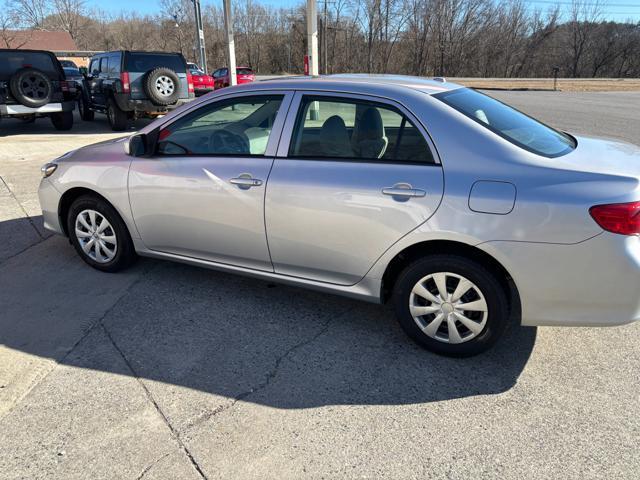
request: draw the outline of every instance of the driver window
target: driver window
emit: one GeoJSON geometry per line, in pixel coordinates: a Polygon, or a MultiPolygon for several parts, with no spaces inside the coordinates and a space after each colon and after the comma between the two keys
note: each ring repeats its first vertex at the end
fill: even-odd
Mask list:
{"type": "Polygon", "coordinates": [[[215,102],[202,107],[171,124],[159,132],[157,152],[160,155],[227,155],[260,156],[264,155],[273,124],[277,115],[283,95],[262,95],[260,96],[242,97],[215,102]]]}

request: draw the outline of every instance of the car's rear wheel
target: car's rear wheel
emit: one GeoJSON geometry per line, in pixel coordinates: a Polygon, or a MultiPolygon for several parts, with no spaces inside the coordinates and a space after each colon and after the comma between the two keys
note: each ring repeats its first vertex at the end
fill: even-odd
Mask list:
{"type": "Polygon", "coordinates": [[[100,198],[92,196],[82,196],[75,200],[70,207],[67,218],[67,227],[70,239],[77,252],[86,263],[99,270],[107,272],[115,272],[126,268],[136,259],[136,255],[131,238],[124,222],[112,206],[100,198]]]}
{"type": "Polygon", "coordinates": [[[127,128],[128,122],[128,117],[126,113],[120,109],[113,99],[109,99],[107,107],[107,115],[109,123],[113,131],[123,131],[127,128]]]}
{"type": "Polygon", "coordinates": [[[66,112],[59,112],[51,114],[51,121],[55,129],[62,131],[66,131],[72,129],[73,125],[73,111],[68,111],[66,112]]]}
{"type": "Polygon", "coordinates": [[[507,294],[498,278],[481,264],[465,257],[453,255],[432,255],[424,258],[408,266],[400,275],[395,285],[393,298],[396,314],[402,327],[409,336],[427,349],[439,354],[458,357],[471,356],[482,352],[492,346],[505,331],[509,320],[509,310],[507,294]]]}

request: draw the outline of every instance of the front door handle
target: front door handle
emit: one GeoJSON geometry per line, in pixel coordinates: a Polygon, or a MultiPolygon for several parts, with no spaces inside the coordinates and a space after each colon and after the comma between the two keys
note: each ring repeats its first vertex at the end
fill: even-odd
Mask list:
{"type": "Polygon", "coordinates": [[[237,177],[229,179],[230,183],[237,185],[241,188],[247,189],[252,187],[261,186],[263,182],[259,179],[252,178],[251,174],[242,174],[237,177]]]}
{"type": "Polygon", "coordinates": [[[382,189],[382,194],[389,195],[395,197],[423,197],[427,194],[424,190],[418,189],[414,189],[410,184],[406,183],[399,183],[391,187],[387,187],[382,189]]]}

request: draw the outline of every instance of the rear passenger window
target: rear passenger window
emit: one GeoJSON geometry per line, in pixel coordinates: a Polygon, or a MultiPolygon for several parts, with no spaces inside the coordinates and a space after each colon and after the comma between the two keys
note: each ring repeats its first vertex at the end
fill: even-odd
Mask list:
{"type": "Polygon", "coordinates": [[[119,56],[117,55],[110,55],[108,58],[108,73],[111,74],[115,74],[119,73],[119,56]]]}
{"type": "Polygon", "coordinates": [[[289,157],[308,158],[336,158],[378,161],[435,163],[430,149],[420,130],[400,111],[392,106],[369,101],[323,97],[304,96],[299,111],[289,153],[289,157]]]}

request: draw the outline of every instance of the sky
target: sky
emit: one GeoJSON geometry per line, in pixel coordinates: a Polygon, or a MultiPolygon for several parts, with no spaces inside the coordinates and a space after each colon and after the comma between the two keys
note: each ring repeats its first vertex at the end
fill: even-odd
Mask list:
{"type": "MultiPolygon", "coordinates": [[[[87,5],[105,10],[112,13],[118,13],[122,11],[135,11],[141,14],[145,14],[154,13],[160,4],[160,0],[87,0],[87,5]]],[[[640,21],[640,0],[602,0],[601,3],[604,18],[608,20],[623,21],[630,19],[635,22],[640,21]]],[[[544,11],[557,3],[565,13],[569,11],[571,0],[523,0],[528,4],[531,9],[537,8],[544,11]]],[[[300,4],[306,0],[257,0],[258,2],[276,6],[291,7],[300,4]]],[[[221,0],[201,0],[201,4],[204,5],[211,3],[220,4],[221,0]]],[[[317,0],[320,9],[323,0],[317,0]]]]}

